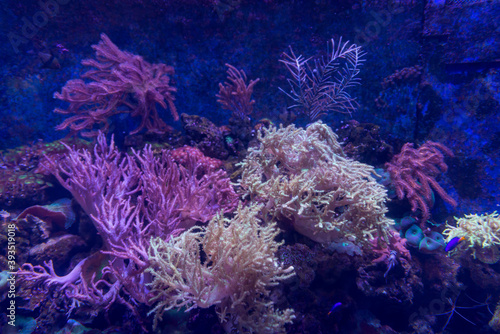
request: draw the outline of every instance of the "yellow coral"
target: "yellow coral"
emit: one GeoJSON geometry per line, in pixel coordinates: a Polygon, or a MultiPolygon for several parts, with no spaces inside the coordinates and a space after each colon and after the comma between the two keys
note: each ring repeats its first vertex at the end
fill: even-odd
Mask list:
{"type": "Polygon", "coordinates": [[[492,318],[489,323],[489,325],[495,332],[500,333],[500,303],[498,303],[496,307],[495,311],[492,318]]]}
{"type": "Polygon", "coordinates": [[[275,310],[272,302],[268,299],[270,286],[277,285],[279,281],[294,275],[293,267],[285,268],[279,263],[275,254],[281,243],[274,241],[279,232],[274,223],[263,226],[256,217],[262,206],[243,207],[240,203],[235,217],[230,220],[219,214],[211,220],[207,228],[195,227],[168,241],[158,238],[152,239],[149,254],[152,267],[148,270],[154,278],[150,285],[152,298],[150,302],[158,302],[150,313],[155,313],[155,326],[165,310],[184,307],[188,310],[198,307],[206,308],[216,304],[216,310],[225,327],[232,327],[242,333],[280,333],[284,331],[284,324],[291,322],[294,317],[292,308],[282,311],[275,310]]]}
{"type": "Polygon", "coordinates": [[[475,258],[476,252],[475,247],[488,248],[500,245],[500,220],[499,215],[496,211],[490,214],[485,214],[481,215],[473,214],[466,215],[462,218],[455,218],[456,222],[456,226],[452,226],[447,224],[447,228],[443,231],[443,235],[447,235],[447,242],[456,237],[464,237],[470,248],[472,248],[472,254],[475,258]]]}
{"type": "Polygon", "coordinates": [[[264,204],[264,216],[268,215],[274,218],[288,218],[298,232],[318,242],[325,243],[347,239],[358,244],[368,245],[370,240],[377,236],[385,239],[387,230],[393,221],[385,217],[387,194],[385,189],[375,181],[373,167],[345,157],[336,135],[328,126],[319,121],[310,125],[305,129],[297,128],[293,125],[286,127],[264,129],[258,136],[260,147],[252,148],[245,160],[239,164],[242,168],[241,178],[239,184],[241,193],[250,199],[264,204]]]}

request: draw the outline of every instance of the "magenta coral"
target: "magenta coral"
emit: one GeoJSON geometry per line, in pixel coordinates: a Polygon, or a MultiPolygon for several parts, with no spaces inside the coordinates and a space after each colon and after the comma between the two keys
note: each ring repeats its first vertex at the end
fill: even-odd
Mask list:
{"type": "Polygon", "coordinates": [[[222,170],[207,170],[206,161],[198,156],[191,156],[184,160],[185,166],[175,163],[171,152],[164,151],[155,157],[150,148],[146,148],[141,154],[136,153],[136,157],[139,162],[142,173],[142,194],[139,198],[139,202],[143,204],[143,213],[151,220],[161,220],[160,217],[166,217],[158,224],[164,224],[168,222],[169,226],[163,226],[170,231],[180,228],[190,228],[197,221],[206,223],[217,213],[221,211],[228,213],[237,207],[238,197],[234,191],[226,172],[222,170]]]}
{"type": "Polygon", "coordinates": [[[371,262],[374,264],[385,261],[390,255],[391,250],[395,250],[399,256],[402,256],[411,261],[411,254],[406,246],[406,239],[401,237],[398,232],[390,229],[387,233],[388,242],[385,244],[379,243],[375,238],[372,242],[374,255],[375,254],[379,256],[371,262]]]}
{"type": "Polygon", "coordinates": [[[35,280],[39,282],[43,282],[48,287],[55,285],[62,285],[63,288],[73,284],[80,278],[81,268],[83,264],[83,260],[78,263],[72,270],[71,272],[64,276],[58,276],[55,272],[52,261],[51,259],[49,262],[45,262],[44,264],[48,271],[42,266],[34,266],[28,263],[22,265],[18,275],[21,275],[22,279],[27,279],[35,280]],[[29,272],[31,277],[27,278],[25,277],[23,278],[22,275],[27,275],[29,272]]]}
{"type": "Polygon", "coordinates": [[[387,169],[391,176],[391,180],[396,190],[397,195],[399,199],[407,198],[411,205],[413,212],[420,210],[424,221],[430,217],[430,208],[433,202],[433,190],[436,191],[443,200],[453,206],[457,205],[456,201],[446,193],[444,189],[436,182],[436,177],[442,173],[446,172],[448,167],[444,161],[445,155],[453,157],[453,153],[445,146],[437,142],[427,141],[417,149],[413,148],[413,143],[406,143],[399,154],[394,156],[390,162],[386,164],[387,169]]]}
{"type": "Polygon", "coordinates": [[[105,34],[101,34],[101,41],[96,45],[92,46],[96,53],[96,59],[85,59],[82,64],[93,68],[81,76],[89,81],[78,79],[68,81],[60,93],[56,92],[53,97],[70,103],[68,109],[54,109],[57,114],[72,115],[55,128],[61,130],[69,127],[72,132],[80,132],[84,136],[96,136],[95,126],[102,123],[101,130],[106,132],[109,127],[108,119],[114,115],[122,113],[129,113],[133,116],[142,118],[141,123],[137,129],[133,130],[130,134],[135,134],[146,128],[148,132],[163,133],[170,129],[159,116],[156,107],[157,103],[165,109],[169,108],[174,120],[179,119],[173,100],[176,89],[170,85],[170,78],[174,73],[173,67],[162,64],[151,64],[145,61],[142,57],[120,50],[105,34]]]}

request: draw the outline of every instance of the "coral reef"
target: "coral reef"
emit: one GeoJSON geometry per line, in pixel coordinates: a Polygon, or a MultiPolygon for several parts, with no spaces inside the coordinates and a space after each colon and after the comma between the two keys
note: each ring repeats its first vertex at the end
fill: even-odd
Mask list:
{"type": "Polygon", "coordinates": [[[88,147],[88,142],[78,139],[73,140],[63,140],[50,143],[39,142],[29,145],[22,146],[15,149],[0,151],[0,207],[6,208],[23,208],[31,204],[44,202],[48,199],[47,190],[53,187],[53,180],[46,175],[51,175],[43,168],[45,160],[45,155],[51,156],[64,154],[67,150],[63,143],[65,142],[76,147],[88,147]]]}
{"type": "Polygon", "coordinates": [[[109,146],[101,133],[93,152],[86,150],[74,150],[68,147],[68,156],[58,160],[49,160],[55,177],[72,195],[92,221],[103,242],[103,253],[111,257],[101,273],[89,274],[82,270],[92,262],[92,256],[82,259],[65,277],[56,276],[52,263],[48,261],[44,266],[27,263],[16,273],[25,284],[25,290],[37,294],[36,290],[41,286],[40,292],[56,286],[66,298],[67,311],[71,312],[77,304],[83,303],[94,308],[94,312],[108,309],[116,302],[123,304],[138,317],[137,303],[150,303],[147,285],[149,276],[144,272],[149,266],[148,250],[150,238],[155,237],[167,239],[191,227],[197,222],[208,222],[216,213],[233,211],[238,200],[224,171],[208,171],[203,174],[197,172],[200,167],[194,157],[189,160],[186,167],[175,163],[167,150],[155,156],[149,146],[132,154],[121,154],[111,140],[109,146]]]}
{"type": "Polygon", "coordinates": [[[29,254],[29,259],[34,263],[43,263],[49,261],[53,261],[59,264],[59,265],[69,263],[69,261],[73,256],[84,248],[85,244],[84,240],[80,236],[68,234],[63,234],[47,239],[45,242],[38,244],[30,249],[29,254]]]}
{"type": "Polygon", "coordinates": [[[355,120],[351,120],[335,131],[341,140],[345,154],[355,160],[374,166],[378,166],[388,161],[393,154],[393,148],[382,139],[380,135],[380,127],[374,124],[362,123],[355,120]]]}
{"type": "Polygon", "coordinates": [[[491,333],[500,329],[500,306],[492,318],[488,312],[500,296],[500,256],[497,207],[500,202],[500,141],[499,1],[467,0],[374,0],[306,1],[196,0],[24,1],[6,0],[0,15],[9,43],[2,43],[0,102],[0,149],[26,145],[0,153],[0,210],[0,236],[0,268],[20,268],[16,277],[4,270],[0,274],[0,305],[16,302],[16,327],[7,326],[8,312],[0,311],[0,331],[46,333],[91,332],[220,334],[224,332],[353,333],[491,333]],[[40,142],[68,135],[97,136],[89,143],[66,140],[47,144],[40,142]],[[16,280],[14,297],[7,297],[12,279],[16,280]],[[98,130],[109,131],[108,144],[98,130]],[[174,122],[182,111],[182,125],[174,122]],[[51,131],[58,124],[66,131],[51,131]]]}
{"type": "Polygon", "coordinates": [[[185,130],[189,140],[193,142],[190,146],[196,144],[196,147],[207,156],[218,159],[225,159],[228,157],[229,153],[226,147],[225,137],[229,134],[230,130],[226,131],[223,127],[218,127],[212,122],[206,118],[195,115],[188,115],[184,113],[180,115],[183,126],[184,131],[185,130]]]}
{"type": "Polygon", "coordinates": [[[182,146],[184,147],[177,148],[171,151],[171,155],[173,160],[178,163],[184,166],[189,166],[190,162],[194,159],[199,166],[198,174],[202,175],[220,170],[223,166],[223,162],[215,158],[211,158],[204,155],[198,148],[194,147],[186,146],[182,146]]]}
{"type": "Polygon", "coordinates": [[[35,205],[27,208],[20,213],[17,217],[18,220],[26,217],[29,215],[37,217],[41,219],[50,225],[52,229],[67,229],[71,227],[75,221],[76,217],[71,204],[71,199],[63,198],[45,206],[35,205]]]}
{"type": "MultiPolygon", "coordinates": [[[[495,212],[488,214],[480,214],[482,215],[473,214],[465,215],[465,217],[459,218],[455,218],[456,222],[456,226],[454,226],[447,224],[446,228],[442,233],[447,236],[448,241],[457,237],[459,238],[464,237],[466,241],[464,243],[472,252],[472,256],[485,259],[485,262],[492,262],[486,260],[486,254],[483,253],[489,249],[498,253],[498,247],[500,244],[500,221],[499,214],[495,212]]],[[[493,263],[497,262],[500,256],[495,256],[496,260],[493,263]]]]}

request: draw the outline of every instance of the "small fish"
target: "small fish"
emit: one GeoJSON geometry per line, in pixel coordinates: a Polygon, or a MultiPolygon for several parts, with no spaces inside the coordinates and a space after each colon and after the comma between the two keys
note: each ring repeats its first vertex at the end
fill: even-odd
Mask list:
{"type": "Polygon", "coordinates": [[[333,305],[328,313],[328,315],[332,315],[330,314],[334,313],[339,310],[342,305],[342,303],[338,302],[333,305]]]}
{"type": "Polygon", "coordinates": [[[444,250],[446,251],[444,252],[448,252],[452,250],[462,242],[466,238],[463,236],[461,237],[455,237],[450,240],[447,244],[444,250]]]}

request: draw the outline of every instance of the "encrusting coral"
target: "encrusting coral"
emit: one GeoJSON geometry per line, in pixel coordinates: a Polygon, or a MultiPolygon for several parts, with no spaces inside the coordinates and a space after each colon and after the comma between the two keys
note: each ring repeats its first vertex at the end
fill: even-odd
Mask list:
{"type": "Polygon", "coordinates": [[[244,207],[240,204],[233,219],[226,219],[221,214],[215,215],[206,228],[195,227],[167,241],[161,238],[152,238],[149,253],[151,267],[147,270],[154,278],[150,286],[151,301],[158,302],[150,313],[155,313],[155,327],[162,318],[163,312],[170,309],[186,307],[186,311],[199,307],[204,309],[216,304],[216,310],[223,325],[229,329],[237,329],[239,333],[283,333],[285,323],[290,323],[294,317],[292,308],[281,311],[275,310],[271,301],[268,297],[270,292],[269,287],[277,285],[278,282],[294,275],[293,267],[284,268],[279,262],[275,254],[281,243],[274,240],[279,232],[273,223],[262,225],[257,216],[261,206],[244,207]]]}
{"type": "Polygon", "coordinates": [[[240,165],[242,169],[241,178],[239,182],[240,192],[252,200],[264,204],[263,211],[265,216],[289,219],[297,231],[317,242],[326,243],[346,239],[360,245],[368,245],[369,241],[377,237],[387,241],[386,233],[393,221],[385,217],[387,194],[383,186],[377,183],[374,177],[374,167],[346,158],[336,136],[328,126],[319,121],[303,129],[297,128],[293,125],[286,127],[264,129],[258,135],[259,146],[250,150],[245,160],[240,165]]]}

